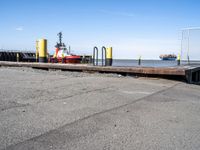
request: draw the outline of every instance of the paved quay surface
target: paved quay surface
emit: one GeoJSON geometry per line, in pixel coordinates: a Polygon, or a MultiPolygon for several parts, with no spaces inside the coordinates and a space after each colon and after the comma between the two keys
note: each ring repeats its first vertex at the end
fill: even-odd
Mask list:
{"type": "Polygon", "coordinates": [[[152,150],[161,149],[172,150],[176,149],[185,150],[200,150],[200,86],[187,84],[180,82],[161,79],[123,77],[111,74],[92,74],[72,72],[50,71],[44,71],[25,68],[8,68],[0,67],[0,149],[15,150],[99,150],[152,150]]]}

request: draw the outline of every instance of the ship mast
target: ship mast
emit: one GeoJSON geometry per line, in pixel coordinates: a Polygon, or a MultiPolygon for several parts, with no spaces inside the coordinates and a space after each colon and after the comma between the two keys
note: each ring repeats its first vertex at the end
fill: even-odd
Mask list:
{"type": "Polygon", "coordinates": [[[70,50],[67,49],[66,46],[62,41],[63,36],[62,32],[60,32],[56,35],[58,35],[59,41],[59,43],[58,41],[55,47],[59,49],[59,50],[63,50],[67,52],[67,54],[70,54],[70,50]]]}
{"type": "Polygon", "coordinates": [[[59,45],[62,46],[63,45],[62,40],[62,32],[60,32],[58,33],[59,41],[59,45]]]}

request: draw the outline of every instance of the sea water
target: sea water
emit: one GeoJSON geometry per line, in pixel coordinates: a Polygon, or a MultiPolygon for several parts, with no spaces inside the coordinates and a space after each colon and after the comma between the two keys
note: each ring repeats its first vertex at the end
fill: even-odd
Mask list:
{"type": "MultiPolygon", "coordinates": [[[[157,60],[141,60],[141,64],[140,66],[147,67],[172,67],[177,66],[177,61],[157,60]]],[[[113,60],[113,66],[125,66],[129,67],[134,66],[139,66],[138,63],[138,60],[126,60],[117,59],[113,60]]],[[[190,64],[199,64],[200,66],[200,61],[190,61],[190,64]]],[[[189,63],[186,61],[182,61],[181,63],[182,65],[186,65],[189,63]]],[[[100,62],[99,62],[100,64],[102,63],[100,62]]]]}

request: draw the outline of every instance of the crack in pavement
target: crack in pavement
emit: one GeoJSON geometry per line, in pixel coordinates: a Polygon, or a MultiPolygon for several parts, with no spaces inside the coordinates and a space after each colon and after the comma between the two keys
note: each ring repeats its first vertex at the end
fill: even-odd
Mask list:
{"type": "Polygon", "coordinates": [[[29,102],[28,104],[25,104],[15,103],[16,106],[12,106],[12,103],[10,107],[8,104],[8,106],[0,109],[0,113],[5,111],[8,110],[15,108],[22,108],[28,106],[30,106],[29,102]]]}
{"type": "MultiPolygon", "coordinates": [[[[112,87],[105,87],[107,88],[102,88],[90,90],[82,92],[75,93],[75,94],[62,97],[58,97],[60,98],[58,100],[56,97],[53,99],[48,100],[46,101],[38,102],[35,104],[46,103],[54,101],[60,101],[66,99],[67,99],[78,96],[85,94],[86,94],[99,91],[103,91],[112,87]]],[[[84,89],[80,89],[80,90],[84,90],[85,88],[84,89]]]]}
{"type": "Polygon", "coordinates": [[[7,147],[6,148],[6,149],[10,149],[11,147],[11,149],[16,146],[19,145],[23,144],[24,143],[32,141],[36,141],[39,138],[50,134],[60,130],[61,129],[67,127],[69,127],[80,122],[91,118],[96,116],[110,112],[114,110],[120,109],[125,107],[136,103],[141,101],[145,101],[148,98],[161,93],[169,90],[175,87],[180,84],[182,83],[178,83],[173,85],[172,86],[165,89],[161,90],[149,95],[138,99],[133,101],[120,106],[109,109],[99,112],[93,114],[77,120],[70,123],[68,123],[62,126],[55,129],[49,130],[51,131],[45,132],[45,133],[23,141],[16,144],[11,145],[7,147]]]}
{"type": "MultiPolygon", "coordinates": [[[[41,103],[46,103],[56,101],[60,101],[66,99],[67,99],[78,96],[85,94],[86,94],[99,91],[103,91],[112,87],[105,87],[107,88],[103,88],[90,90],[83,92],[76,93],[72,95],[61,97],[60,96],[58,100],[56,97],[54,99],[50,99],[45,101],[37,102],[34,104],[28,104],[30,103],[25,104],[15,103],[16,106],[8,106],[4,108],[2,108],[0,109],[0,113],[4,111],[9,110],[15,108],[22,108],[28,106],[32,106],[37,105],[41,103]]],[[[79,90],[83,90],[85,89],[81,89],[79,90]]]]}

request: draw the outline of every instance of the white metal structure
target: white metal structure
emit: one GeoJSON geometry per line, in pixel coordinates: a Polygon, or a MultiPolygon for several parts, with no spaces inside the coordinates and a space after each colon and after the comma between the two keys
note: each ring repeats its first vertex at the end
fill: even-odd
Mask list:
{"type": "Polygon", "coordinates": [[[191,60],[200,60],[200,27],[195,27],[191,28],[186,28],[182,29],[182,33],[181,48],[181,56],[183,60],[187,60],[189,62],[191,60]]]}

